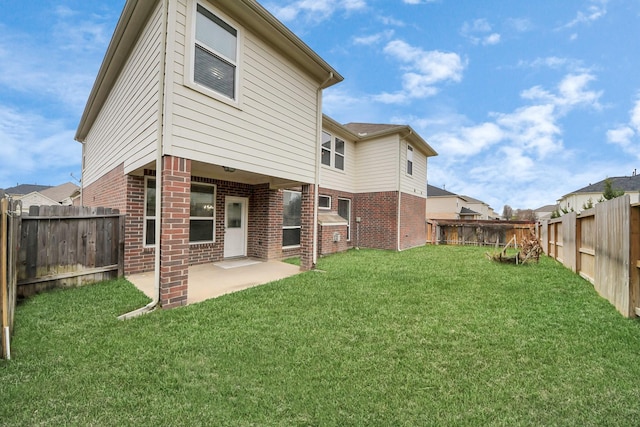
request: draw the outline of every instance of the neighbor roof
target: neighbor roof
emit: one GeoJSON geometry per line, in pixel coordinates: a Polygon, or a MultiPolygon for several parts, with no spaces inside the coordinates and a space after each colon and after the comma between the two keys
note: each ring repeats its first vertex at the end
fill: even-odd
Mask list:
{"type": "Polygon", "coordinates": [[[432,185],[427,184],[427,197],[434,197],[459,196],[456,194],[448,191],[432,185]]]}
{"type": "Polygon", "coordinates": [[[80,187],[75,184],[68,182],[63,184],[40,191],[41,194],[59,203],[72,196],[72,195],[80,190],[80,187]]]}
{"type": "Polygon", "coordinates": [[[471,214],[475,215],[479,215],[481,214],[477,212],[465,207],[462,207],[460,213],[462,215],[471,215],[471,214]]]}
{"type": "Polygon", "coordinates": [[[21,184],[14,187],[8,188],[4,190],[5,193],[11,195],[25,195],[34,192],[39,192],[47,189],[52,187],[46,185],[26,184],[21,184]]]}
{"type": "MultiPolygon", "coordinates": [[[[614,190],[622,190],[626,192],[633,191],[640,191],[640,175],[636,175],[634,176],[612,177],[610,179],[614,190]]],[[[605,188],[605,183],[606,179],[596,183],[587,186],[568,194],[581,193],[602,193],[605,188]]]]}

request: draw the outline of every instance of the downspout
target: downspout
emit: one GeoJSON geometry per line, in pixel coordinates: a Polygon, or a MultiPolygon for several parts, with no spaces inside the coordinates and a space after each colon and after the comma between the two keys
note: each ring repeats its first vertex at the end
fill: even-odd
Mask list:
{"type": "MultiPolygon", "coordinates": [[[[398,157],[399,161],[398,173],[399,173],[398,187],[397,210],[397,251],[401,251],[401,204],[402,182],[402,156],[400,152],[398,157]]],[[[400,139],[401,144],[400,146],[400,150],[403,149],[402,142],[405,142],[408,137],[412,135],[413,131],[410,129],[408,134],[400,139]]]]}
{"type": "Polygon", "coordinates": [[[157,307],[160,300],[160,262],[161,258],[160,249],[161,229],[162,185],[162,166],[163,154],[165,106],[165,92],[167,36],[168,32],[168,4],[169,0],[163,0],[162,4],[163,10],[162,9],[163,20],[162,25],[160,63],[159,68],[159,77],[158,116],[156,155],[156,172],[155,231],[154,272],[154,295],[152,301],[145,306],[125,314],[118,317],[119,320],[124,320],[139,316],[153,311],[157,307]]]}
{"type": "Polygon", "coordinates": [[[322,92],[325,85],[334,78],[333,72],[329,72],[329,76],[319,87],[317,93],[317,128],[318,128],[316,141],[315,156],[316,161],[315,164],[316,170],[314,196],[314,200],[313,204],[314,208],[313,217],[313,252],[312,261],[314,266],[317,264],[317,255],[318,247],[317,243],[318,237],[317,202],[319,194],[320,176],[320,150],[322,138],[322,92]]]}

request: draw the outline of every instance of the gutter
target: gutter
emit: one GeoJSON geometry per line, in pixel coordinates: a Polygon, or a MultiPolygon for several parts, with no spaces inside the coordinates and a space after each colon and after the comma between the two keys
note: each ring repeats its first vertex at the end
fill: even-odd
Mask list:
{"type": "Polygon", "coordinates": [[[313,254],[312,258],[313,266],[316,266],[318,254],[318,246],[317,242],[318,238],[318,215],[317,202],[319,194],[320,178],[320,173],[321,169],[320,162],[320,149],[322,138],[322,128],[323,121],[322,104],[323,106],[322,92],[328,82],[334,79],[334,74],[331,70],[328,77],[319,87],[317,91],[317,128],[318,128],[315,147],[315,164],[316,170],[314,194],[314,200],[313,204],[314,208],[313,219],[313,254]]]}
{"type": "Polygon", "coordinates": [[[401,151],[403,147],[401,142],[406,142],[407,138],[413,134],[413,130],[409,127],[409,133],[400,139],[401,144],[400,147],[400,151],[398,157],[399,162],[398,173],[398,188],[397,211],[397,250],[401,252],[401,209],[402,179],[402,160],[401,151]]]}
{"type": "Polygon", "coordinates": [[[159,76],[158,119],[156,155],[156,170],[155,233],[154,272],[154,295],[152,301],[145,306],[117,317],[120,320],[125,320],[145,314],[155,310],[159,304],[160,298],[160,262],[161,258],[160,247],[161,233],[162,183],[162,169],[164,137],[165,101],[164,97],[166,85],[166,60],[168,24],[168,0],[163,0],[163,9],[162,13],[163,17],[159,76]]]}

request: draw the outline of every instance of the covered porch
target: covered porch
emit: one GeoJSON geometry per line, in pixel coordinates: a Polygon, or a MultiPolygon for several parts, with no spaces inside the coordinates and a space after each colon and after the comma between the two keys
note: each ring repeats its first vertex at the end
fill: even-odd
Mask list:
{"type": "MultiPolygon", "coordinates": [[[[217,297],[292,276],[301,272],[301,267],[279,261],[265,261],[252,258],[233,259],[217,262],[190,266],[188,271],[189,281],[189,290],[186,304],[191,304],[217,297]]],[[[154,299],[154,271],[128,275],[127,279],[150,298],[154,299]]]]}

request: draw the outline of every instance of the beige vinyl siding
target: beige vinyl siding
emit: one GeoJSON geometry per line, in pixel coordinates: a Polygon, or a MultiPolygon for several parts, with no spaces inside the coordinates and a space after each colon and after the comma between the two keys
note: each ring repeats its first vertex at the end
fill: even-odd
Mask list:
{"type": "MultiPolygon", "coordinates": [[[[190,29],[185,27],[180,17],[175,40],[174,64],[173,107],[171,121],[171,139],[165,143],[165,153],[200,161],[300,182],[315,182],[317,136],[317,84],[271,47],[267,46],[246,28],[238,27],[241,46],[239,59],[240,63],[239,108],[206,95],[185,85],[190,80],[187,49],[191,49],[190,29]]],[[[179,13],[185,16],[190,12],[183,1],[179,6],[179,13]]]]}
{"type": "Polygon", "coordinates": [[[159,63],[161,43],[162,11],[160,3],[148,21],[122,71],[85,140],[85,169],[83,173],[83,185],[87,186],[120,164],[124,164],[124,172],[127,173],[146,164],[155,158],[157,132],[159,76],[159,63]]]}
{"type": "Polygon", "coordinates": [[[430,219],[432,218],[437,219],[459,219],[459,213],[461,208],[458,197],[454,196],[449,197],[428,197],[426,201],[426,217],[430,219]]]}
{"type": "Polygon", "coordinates": [[[427,193],[426,185],[427,179],[427,163],[425,154],[422,152],[415,146],[406,142],[402,142],[400,152],[401,159],[400,166],[400,172],[401,191],[410,194],[421,197],[426,197],[427,193]],[[413,160],[412,175],[407,175],[407,145],[411,145],[413,149],[413,160]]]}
{"type": "MultiPolygon", "coordinates": [[[[345,142],[345,166],[344,171],[337,169],[333,166],[321,165],[320,178],[320,186],[324,188],[354,193],[356,190],[355,177],[358,172],[356,159],[357,147],[354,141],[348,139],[339,134],[326,130],[331,135],[334,140],[337,137],[345,142]]],[[[332,156],[336,155],[332,150],[332,156]]]]}
{"type": "Polygon", "coordinates": [[[399,139],[398,135],[390,135],[379,139],[362,141],[358,143],[357,150],[357,164],[356,189],[358,193],[369,192],[397,191],[399,187],[398,179],[399,155],[399,139]]]}

